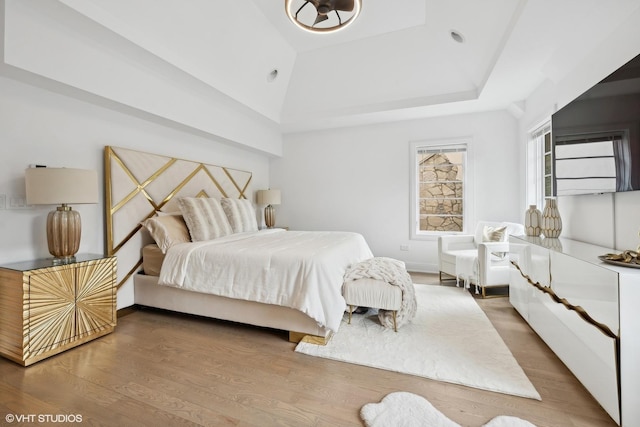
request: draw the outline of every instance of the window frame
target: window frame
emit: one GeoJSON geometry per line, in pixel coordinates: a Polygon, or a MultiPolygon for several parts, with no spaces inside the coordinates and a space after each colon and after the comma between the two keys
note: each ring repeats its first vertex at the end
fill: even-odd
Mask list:
{"type": "Polygon", "coordinates": [[[459,137],[461,138],[449,139],[423,140],[410,142],[410,216],[409,220],[410,236],[410,240],[436,240],[440,235],[464,234],[468,234],[469,227],[473,217],[474,202],[473,197],[473,181],[472,138],[468,137],[459,137]],[[463,228],[461,231],[428,231],[420,230],[419,193],[419,185],[418,152],[421,150],[427,150],[450,149],[455,147],[464,148],[465,154],[463,168],[463,194],[462,198],[463,208],[462,212],[463,228]]]}
{"type": "Polygon", "coordinates": [[[526,167],[527,180],[526,191],[526,195],[527,205],[535,205],[541,210],[543,209],[547,198],[553,197],[553,148],[551,130],[551,119],[549,118],[534,128],[528,133],[526,167]],[[549,155],[550,165],[550,171],[547,173],[545,169],[545,156],[549,155]],[[546,195],[546,179],[551,180],[551,193],[546,195]],[[545,138],[549,138],[550,151],[547,151],[545,145],[545,138]]]}

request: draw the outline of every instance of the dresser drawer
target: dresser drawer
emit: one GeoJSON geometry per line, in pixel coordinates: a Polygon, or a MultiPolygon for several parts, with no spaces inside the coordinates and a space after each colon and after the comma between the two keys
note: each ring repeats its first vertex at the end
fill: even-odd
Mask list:
{"type": "Polygon", "coordinates": [[[617,356],[616,345],[616,339],[607,336],[595,327],[582,319],[577,312],[566,309],[564,305],[555,302],[549,295],[536,290],[536,295],[530,300],[528,322],[536,332],[590,392],[615,421],[620,423],[618,401],[619,397],[616,360],[617,356]]]}

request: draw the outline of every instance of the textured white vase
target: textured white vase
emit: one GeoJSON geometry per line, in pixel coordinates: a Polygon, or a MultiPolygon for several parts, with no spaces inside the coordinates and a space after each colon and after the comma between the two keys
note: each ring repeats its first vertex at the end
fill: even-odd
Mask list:
{"type": "Polygon", "coordinates": [[[559,237],[562,230],[562,222],[555,198],[549,198],[546,202],[542,215],[542,220],[541,231],[544,236],[548,238],[555,238],[559,237]]]}
{"type": "Polygon", "coordinates": [[[525,231],[527,236],[532,236],[536,237],[540,236],[541,232],[542,220],[542,214],[536,205],[530,205],[528,210],[525,213],[525,231]]]}

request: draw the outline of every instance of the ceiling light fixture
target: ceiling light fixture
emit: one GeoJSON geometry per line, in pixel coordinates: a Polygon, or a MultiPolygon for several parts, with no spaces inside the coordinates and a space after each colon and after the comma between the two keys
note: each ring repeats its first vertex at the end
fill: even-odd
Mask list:
{"type": "Polygon", "coordinates": [[[362,0],[285,0],[285,7],[287,15],[292,22],[305,31],[320,33],[334,32],[342,29],[353,23],[360,13],[362,5],[362,0]]]}

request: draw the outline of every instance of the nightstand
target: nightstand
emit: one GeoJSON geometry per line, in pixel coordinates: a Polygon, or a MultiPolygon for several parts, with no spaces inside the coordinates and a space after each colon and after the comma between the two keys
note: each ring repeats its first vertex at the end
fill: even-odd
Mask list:
{"type": "Polygon", "coordinates": [[[0,355],[24,366],[29,365],[112,332],[116,324],[116,278],[117,258],[93,254],[76,255],[76,262],[60,265],[53,265],[52,259],[44,259],[0,265],[0,355]]]}

